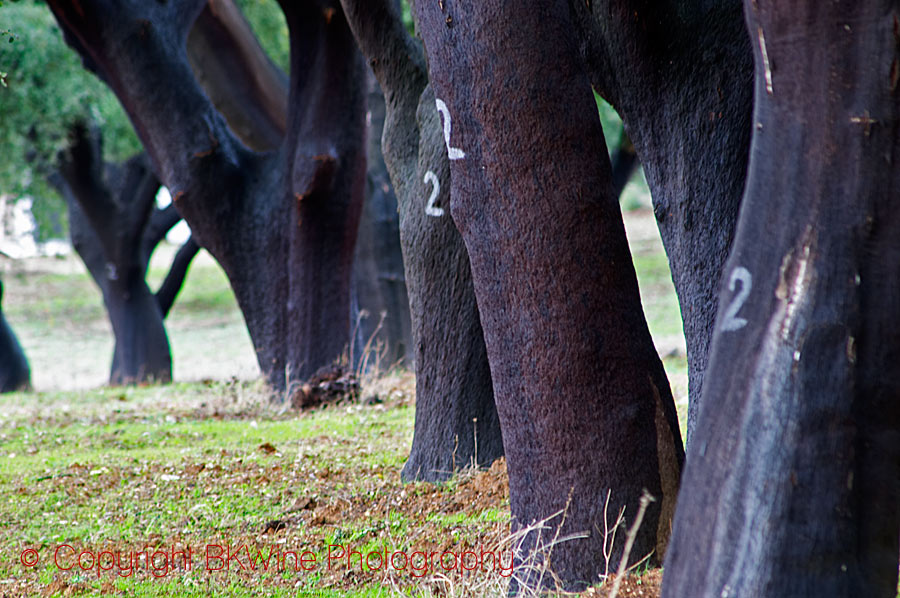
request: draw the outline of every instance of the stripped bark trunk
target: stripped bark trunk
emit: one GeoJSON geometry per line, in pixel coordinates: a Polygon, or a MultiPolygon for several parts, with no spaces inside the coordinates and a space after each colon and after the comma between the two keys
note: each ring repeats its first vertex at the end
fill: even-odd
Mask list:
{"type": "Polygon", "coordinates": [[[690,394],[687,425],[688,445],[695,429],[717,306],[717,295],[723,266],[733,239],[736,220],[746,176],[752,105],[752,56],[739,1],[671,0],[649,3],[632,0],[593,0],[572,3],[574,35],[586,64],[592,85],[620,114],[641,161],[652,195],[655,213],[681,308],[687,351],[690,394]]]}
{"type": "Polygon", "coordinates": [[[756,60],[755,119],[748,181],[735,244],[727,265],[700,420],[689,453],[666,570],[662,596],[891,597],[896,596],[900,516],[900,331],[900,171],[895,164],[900,151],[900,11],[895,1],[871,0],[824,3],[807,0],[773,3],[746,1],[745,9],[756,60]]]}

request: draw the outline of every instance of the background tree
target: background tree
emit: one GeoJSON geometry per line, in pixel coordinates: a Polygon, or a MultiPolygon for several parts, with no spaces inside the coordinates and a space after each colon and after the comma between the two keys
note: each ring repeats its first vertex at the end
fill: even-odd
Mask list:
{"type": "MultiPolygon", "coordinates": [[[[417,3],[417,21],[427,49],[430,76],[444,124],[444,139],[451,165],[451,210],[469,253],[507,456],[511,507],[517,528],[565,511],[562,534],[582,533],[586,536],[553,547],[551,566],[569,588],[594,583],[603,572],[606,519],[623,505],[631,522],[644,488],[657,497],[635,539],[633,558],[660,558],[666,543],[684,454],[672,395],[644,319],[618,203],[613,193],[611,169],[586,70],[573,35],[568,2],[535,2],[525,10],[504,2],[417,3]],[[610,495],[608,512],[603,509],[607,490],[610,495]]],[[[612,563],[621,553],[622,541],[612,548],[612,563]]],[[[538,543],[534,533],[526,550],[538,543]]]]}
{"type": "Polygon", "coordinates": [[[9,325],[2,310],[3,290],[3,284],[0,280],[0,392],[9,392],[28,388],[30,384],[30,370],[28,362],[15,334],[9,325]]]}
{"type": "Polygon", "coordinates": [[[367,95],[367,161],[366,194],[358,235],[351,294],[351,313],[355,315],[350,360],[357,369],[371,368],[379,364],[383,367],[401,362],[410,367],[414,364],[414,355],[409,305],[400,240],[400,226],[397,198],[380,148],[386,112],[383,94],[374,75],[368,72],[366,85],[367,95]]]}
{"type": "Polygon", "coordinates": [[[78,121],[93,121],[104,129],[107,159],[118,162],[140,151],[140,144],[113,94],[95,82],[64,43],[54,20],[44,4],[30,0],[20,0],[0,7],[3,26],[15,30],[16,37],[12,43],[0,43],[0,69],[7,71],[6,86],[0,88],[0,144],[4,149],[0,167],[0,192],[32,196],[38,238],[61,237],[67,233],[66,204],[48,182],[48,177],[57,169],[57,154],[67,147],[70,127],[78,121]]]}
{"type": "Polygon", "coordinates": [[[156,294],[152,293],[145,280],[152,252],[173,226],[181,220],[173,205],[159,209],[155,201],[160,185],[145,154],[139,154],[120,164],[104,163],[101,132],[80,123],[72,126],[70,146],[61,154],[59,168],[51,181],[68,203],[70,230],[73,245],[101,291],[115,337],[115,346],[110,377],[111,384],[172,380],[172,370],[170,349],[163,321],[183,283],[189,264],[200,247],[190,238],[177,253],[168,274],[156,294]]]}
{"type": "Polygon", "coordinates": [[[885,0],[762,3],[748,0],[744,5],[755,57],[755,123],[747,186],[734,248],[728,262],[699,422],[691,445],[666,568],[663,596],[850,596],[895,597],[900,539],[900,327],[896,316],[900,298],[900,171],[894,161],[900,150],[900,16],[896,3],[885,0]]]}

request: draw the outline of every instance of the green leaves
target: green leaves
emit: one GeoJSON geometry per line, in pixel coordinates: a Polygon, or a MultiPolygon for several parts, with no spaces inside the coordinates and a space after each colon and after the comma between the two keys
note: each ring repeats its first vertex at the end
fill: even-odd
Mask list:
{"type": "Polygon", "coordinates": [[[43,3],[26,0],[11,3],[7,0],[1,10],[3,26],[9,29],[0,33],[0,42],[7,38],[16,43],[0,43],[0,115],[0,145],[5,159],[0,162],[0,193],[27,194],[34,198],[34,209],[42,237],[50,234],[50,223],[59,220],[58,215],[64,211],[63,203],[46,183],[46,177],[55,169],[56,155],[66,144],[66,137],[69,126],[78,119],[93,120],[104,127],[108,160],[118,160],[139,150],[140,146],[129,122],[114,96],[90,74],[85,71],[75,53],[66,45],[51,13],[43,3]]]}

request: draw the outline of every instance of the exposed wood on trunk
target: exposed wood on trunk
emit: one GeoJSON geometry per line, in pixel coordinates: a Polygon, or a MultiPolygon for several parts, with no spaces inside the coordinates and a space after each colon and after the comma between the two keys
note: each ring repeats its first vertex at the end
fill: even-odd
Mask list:
{"type": "Polygon", "coordinates": [[[699,422],[690,448],[663,588],[663,596],[892,597],[896,595],[900,516],[900,345],[900,173],[895,162],[900,152],[900,103],[892,83],[892,70],[900,55],[900,22],[896,3],[883,0],[824,3],[804,0],[766,4],[745,1],[749,31],[765,30],[765,49],[756,46],[755,122],[747,186],[733,251],[728,261],[699,422]]]}

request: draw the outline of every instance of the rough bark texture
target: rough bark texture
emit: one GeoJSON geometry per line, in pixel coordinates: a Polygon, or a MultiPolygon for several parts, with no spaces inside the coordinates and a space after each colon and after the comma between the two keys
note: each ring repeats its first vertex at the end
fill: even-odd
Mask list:
{"type": "Polygon", "coordinates": [[[746,13],[756,58],[755,119],[748,182],[733,251],[728,261],[700,418],[689,453],[663,588],[663,596],[892,597],[896,595],[900,516],[900,329],[897,313],[900,302],[900,117],[900,11],[895,1],[875,0],[823,2],[800,0],[778,3],[747,0],[746,13]]]}
{"type": "Polygon", "coordinates": [[[384,97],[373,74],[369,72],[367,78],[367,166],[366,199],[361,217],[354,265],[353,286],[351,293],[354,321],[350,363],[358,370],[385,369],[401,363],[411,367],[413,363],[413,343],[408,299],[400,240],[400,223],[397,200],[381,150],[381,141],[386,113],[384,97]]]}
{"type": "Polygon", "coordinates": [[[3,284],[0,280],[0,392],[10,392],[30,388],[30,370],[28,362],[15,334],[9,325],[2,311],[3,284]]]}
{"type": "Polygon", "coordinates": [[[470,463],[489,464],[504,453],[482,331],[465,246],[449,215],[450,195],[449,164],[433,92],[429,86],[422,46],[407,34],[400,19],[398,3],[391,0],[343,0],[350,25],[385,94],[387,108],[382,146],[385,160],[399,200],[400,229],[415,348],[416,383],[416,417],[413,444],[403,472],[404,479],[441,480],[470,463]]]}
{"type": "MultiPolygon", "coordinates": [[[[644,318],[620,212],[612,187],[610,163],[584,63],[573,38],[570,9],[566,1],[534,1],[523,7],[498,0],[417,2],[418,23],[428,52],[431,80],[443,114],[444,136],[451,162],[451,211],[469,252],[507,456],[511,506],[517,528],[567,510],[561,533],[583,532],[588,536],[553,547],[552,568],[570,589],[596,582],[604,570],[604,531],[621,505],[630,524],[644,488],[656,497],[635,539],[632,561],[653,553],[655,561],[664,551],[684,454],[672,396],[644,318]],[[604,497],[610,492],[608,519],[604,523],[604,497]]],[[[619,560],[625,536],[619,533],[611,553],[611,567],[619,560]]]]}
{"type": "MultiPolygon", "coordinates": [[[[367,115],[367,159],[366,196],[360,220],[351,285],[351,317],[352,333],[349,349],[350,367],[358,371],[412,360],[410,324],[399,239],[397,205],[381,154],[380,142],[384,116],[384,100],[371,72],[367,74],[365,87],[369,108],[367,115]]],[[[267,56],[255,37],[249,24],[231,0],[211,0],[200,14],[188,37],[187,50],[193,72],[232,130],[248,146],[258,151],[278,150],[286,132],[288,108],[288,79],[267,56]]]]}
{"type": "MultiPolygon", "coordinates": [[[[50,6],[71,43],[118,96],[197,241],[212,253],[228,276],[248,326],[262,372],[274,387],[282,388],[338,361],[349,342],[349,290],[355,238],[364,189],[364,66],[338,3],[325,0],[281,1],[291,36],[291,73],[285,136],[275,152],[254,153],[232,132],[194,76],[185,54],[186,37],[206,1],[163,2],[90,0],[50,0],[50,6]]],[[[234,61],[234,76],[245,75],[253,68],[248,61],[234,61]]]]}
{"type": "Polygon", "coordinates": [[[141,154],[120,165],[104,163],[102,159],[102,145],[99,131],[79,124],[72,128],[70,146],[60,157],[59,172],[50,179],[66,200],[69,210],[70,232],[74,246],[100,289],[114,333],[115,345],[110,377],[110,384],[119,384],[170,380],[172,376],[171,355],[163,320],[182,285],[190,262],[198,250],[191,240],[180,250],[159,294],[154,296],[144,280],[152,251],[180,218],[172,207],[160,209],[153,207],[160,183],[150,168],[146,155],[141,154]]]}
{"type": "Polygon", "coordinates": [[[711,2],[705,0],[646,2],[635,0],[594,0],[570,2],[575,32],[594,88],[618,110],[644,168],[681,308],[686,340],[690,385],[690,402],[688,416],[688,444],[695,427],[717,305],[720,274],[730,247],[745,179],[752,107],[752,57],[739,0],[711,2]]]}

